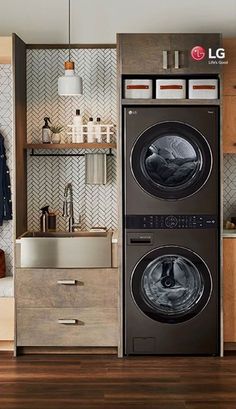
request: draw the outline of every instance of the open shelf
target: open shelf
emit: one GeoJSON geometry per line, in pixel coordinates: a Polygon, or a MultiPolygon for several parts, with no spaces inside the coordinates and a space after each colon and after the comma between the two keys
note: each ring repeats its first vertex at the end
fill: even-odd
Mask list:
{"type": "Polygon", "coordinates": [[[51,144],[42,144],[44,143],[38,144],[32,143],[30,144],[26,144],[25,148],[27,149],[44,150],[55,150],[76,149],[115,149],[116,147],[116,143],[71,143],[51,144]]]}
{"type": "Polygon", "coordinates": [[[122,99],[122,105],[134,105],[132,106],[139,105],[190,105],[188,106],[195,105],[220,105],[220,100],[218,99],[122,99]]]}

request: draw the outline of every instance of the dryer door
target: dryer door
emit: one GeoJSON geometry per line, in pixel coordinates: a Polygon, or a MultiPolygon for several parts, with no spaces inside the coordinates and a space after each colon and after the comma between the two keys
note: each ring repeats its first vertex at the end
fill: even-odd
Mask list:
{"type": "Polygon", "coordinates": [[[136,266],[133,272],[131,280],[131,291],[134,299],[137,305],[145,315],[157,321],[168,323],[177,323],[189,320],[200,313],[207,304],[211,294],[212,288],[212,282],[210,273],[208,268],[204,261],[196,254],[190,250],[182,247],[170,246],[155,249],[142,258],[136,266]]]}
{"type": "Polygon", "coordinates": [[[210,174],[212,167],[212,155],[209,145],[203,135],[196,129],[182,122],[160,122],[144,131],[138,138],[132,149],[131,158],[131,170],[138,184],[148,193],[158,198],[170,200],[182,199],[192,195],[198,191],[206,182],[210,174]]]}

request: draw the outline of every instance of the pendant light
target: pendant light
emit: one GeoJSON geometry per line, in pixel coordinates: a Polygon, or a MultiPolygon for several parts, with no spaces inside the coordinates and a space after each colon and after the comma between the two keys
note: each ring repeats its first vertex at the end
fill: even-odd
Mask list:
{"type": "Polygon", "coordinates": [[[68,20],[69,54],[69,60],[64,63],[65,70],[65,74],[58,79],[58,94],[61,96],[72,96],[81,95],[83,92],[83,86],[82,79],[80,76],[76,75],[74,70],[75,66],[74,62],[72,61],[71,60],[71,54],[70,31],[71,9],[70,4],[70,0],[68,0],[68,20]]]}

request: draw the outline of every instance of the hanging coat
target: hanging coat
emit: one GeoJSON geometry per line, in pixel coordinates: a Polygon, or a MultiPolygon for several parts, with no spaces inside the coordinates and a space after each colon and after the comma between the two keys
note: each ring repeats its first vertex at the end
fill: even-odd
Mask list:
{"type": "Polygon", "coordinates": [[[4,139],[0,132],[0,226],[2,226],[4,220],[11,220],[12,218],[12,206],[11,195],[10,176],[9,171],[6,160],[6,153],[4,145],[4,139]]]}

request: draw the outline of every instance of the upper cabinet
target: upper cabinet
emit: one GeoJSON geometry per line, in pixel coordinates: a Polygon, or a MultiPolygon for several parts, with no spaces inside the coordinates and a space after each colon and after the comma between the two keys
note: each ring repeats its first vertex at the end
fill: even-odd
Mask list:
{"type": "Polygon", "coordinates": [[[223,149],[224,153],[236,153],[236,38],[230,39],[224,39],[223,44],[225,49],[227,64],[224,65],[223,76],[223,149]]]}
{"type": "Polygon", "coordinates": [[[216,64],[209,64],[207,56],[200,61],[195,60],[191,55],[191,50],[197,46],[201,46],[207,52],[211,47],[213,54],[221,44],[221,38],[220,34],[118,34],[117,42],[118,44],[118,53],[120,60],[121,73],[126,75],[133,74],[131,75],[183,74],[203,74],[212,73],[218,74],[220,65],[216,64]]]}

